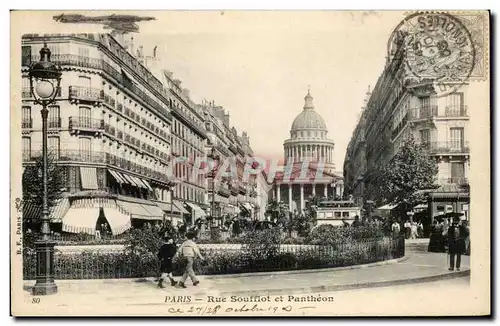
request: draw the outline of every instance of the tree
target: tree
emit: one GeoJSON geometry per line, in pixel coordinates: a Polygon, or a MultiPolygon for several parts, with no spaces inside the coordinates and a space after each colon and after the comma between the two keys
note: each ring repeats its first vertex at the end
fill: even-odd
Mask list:
{"type": "Polygon", "coordinates": [[[437,188],[434,183],[438,170],[437,164],[427,153],[423,144],[415,142],[414,138],[410,138],[405,141],[400,149],[387,165],[383,166],[379,170],[375,172],[376,194],[379,198],[381,202],[396,205],[403,204],[406,210],[424,200],[423,194],[417,190],[437,188]]]}
{"type": "MultiPolygon", "coordinates": [[[[31,203],[39,207],[43,206],[43,157],[41,156],[35,158],[35,164],[27,166],[22,177],[23,196],[23,200],[31,203]]],[[[57,164],[55,153],[49,151],[47,161],[47,178],[48,182],[47,187],[47,192],[48,208],[52,207],[60,196],[64,187],[64,171],[62,167],[57,164]]]]}

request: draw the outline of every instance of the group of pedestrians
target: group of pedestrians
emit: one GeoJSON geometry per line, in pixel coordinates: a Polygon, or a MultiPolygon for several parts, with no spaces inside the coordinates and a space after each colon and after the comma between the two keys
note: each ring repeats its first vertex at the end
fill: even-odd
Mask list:
{"type": "Polygon", "coordinates": [[[186,288],[185,283],[188,277],[191,279],[193,286],[197,286],[200,283],[195,274],[193,267],[194,261],[197,259],[205,260],[201,253],[198,246],[195,242],[195,232],[188,232],[186,235],[187,240],[182,243],[178,249],[176,243],[175,245],[174,239],[165,232],[163,235],[163,243],[160,248],[158,253],[158,257],[160,261],[160,278],[158,284],[158,288],[165,288],[165,283],[169,281],[171,286],[178,286],[182,288],[186,288]],[[174,270],[173,260],[177,255],[184,267],[184,272],[179,282],[176,282],[172,274],[174,270]]]}
{"type": "MultiPolygon", "coordinates": [[[[423,225],[421,221],[417,222],[408,220],[403,224],[404,230],[403,228],[405,238],[408,239],[415,239],[424,237],[424,229],[423,225]]],[[[394,220],[391,226],[391,233],[392,233],[394,237],[399,237],[400,234],[402,229],[400,223],[395,220],[394,220]]]]}

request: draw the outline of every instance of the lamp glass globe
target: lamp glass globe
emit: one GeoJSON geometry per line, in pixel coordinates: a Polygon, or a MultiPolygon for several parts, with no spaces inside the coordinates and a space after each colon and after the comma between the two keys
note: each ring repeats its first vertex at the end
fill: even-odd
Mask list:
{"type": "Polygon", "coordinates": [[[52,96],[54,92],[54,88],[53,84],[49,81],[45,80],[41,80],[36,83],[35,90],[37,94],[40,98],[45,99],[49,98],[52,96]]]}

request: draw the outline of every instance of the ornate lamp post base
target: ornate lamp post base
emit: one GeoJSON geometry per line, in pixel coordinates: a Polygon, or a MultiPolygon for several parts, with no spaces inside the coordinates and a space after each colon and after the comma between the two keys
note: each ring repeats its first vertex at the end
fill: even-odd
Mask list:
{"type": "Polygon", "coordinates": [[[36,250],[37,268],[37,277],[35,286],[33,288],[33,295],[47,295],[57,293],[57,287],[54,281],[53,269],[54,255],[54,250],[55,242],[48,240],[41,240],[36,242],[35,243],[36,250]]]}

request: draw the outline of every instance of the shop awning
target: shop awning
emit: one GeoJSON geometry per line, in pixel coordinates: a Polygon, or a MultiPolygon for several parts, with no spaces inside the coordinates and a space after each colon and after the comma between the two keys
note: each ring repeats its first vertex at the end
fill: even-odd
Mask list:
{"type": "Polygon", "coordinates": [[[136,177],[134,177],[134,178],[138,184],[141,188],[149,190],[149,189],[146,185],[143,179],[136,177]]]}
{"type": "Polygon", "coordinates": [[[153,191],[153,189],[147,180],[143,179],[140,180],[143,182],[147,189],[150,189],[148,190],[153,191]]]}
{"type": "MultiPolygon", "coordinates": [[[[53,206],[49,208],[49,216],[52,222],[59,223],[67,212],[70,206],[68,198],[61,198],[55,201],[53,206]]],[[[22,215],[23,213],[23,219],[34,219],[41,218],[42,212],[42,207],[38,206],[33,203],[28,201],[29,202],[23,202],[22,215]]]]}
{"type": "Polygon", "coordinates": [[[163,211],[157,206],[138,203],[124,201],[118,200],[117,203],[118,205],[131,215],[132,218],[148,220],[163,220],[163,211]]]}
{"type": "Polygon", "coordinates": [[[50,208],[50,217],[52,221],[56,223],[60,223],[70,208],[69,198],[62,198],[58,200],[57,201],[54,206],[50,208]]]}
{"type": "Polygon", "coordinates": [[[154,205],[153,203],[150,205],[143,205],[143,207],[151,214],[149,214],[151,218],[149,219],[153,219],[158,220],[156,219],[162,220],[163,218],[164,213],[162,209],[156,205],[154,205]]]}
{"type": "Polygon", "coordinates": [[[206,216],[206,213],[197,205],[193,203],[187,202],[186,203],[191,209],[193,214],[193,218],[197,219],[198,218],[202,218],[206,216]]]}
{"type": "Polygon", "coordinates": [[[87,189],[94,190],[98,189],[97,178],[96,168],[90,167],[80,167],[80,169],[81,185],[83,189],[87,189]]]}
{"type": "Polygon", "coordinates": [[[428,208],[428,204],[419,204],[414,207],[412,208],[415,209],[426,209],[428,208]]]}
{"type": "MultiPolygon", "coordinates": [[[[183,204],[179,201],[177,200],[173,200],[173,203],[175,207],[176,207],[178,212],[184,214],[189,214],[189,212],[185,209],[183,204]]],[[[175,212],[175,209],[174,210],[175,212]]]]}
{"type": "Polygon", "coordinates": [[[398,206],[396,205],[391,205],[388,204],[384,205],[375,209],[380,210],[391,210],[395,208],[396,207],[398,206]]]}
{"type": "Polygon", "coordinates": [[[112,234],[115,235],[121,234],[131,228],[131,219],[129,215],[127,215],[115,208],[110,208],[106,207],[103,209],[107,221],[108,221],[112,234]]]}
{"type": "Polygon", "coordinates": [[[124,181],[124,177],[119,174],[121,173],[112,170],[108,170],[110,173],[115,179],[118,183],[122,184],[126,184],[128,183],[125,179],[124,181]]]}
{"type": "Polygon", "coordinates": [[[98,208],[70,208],[62,220],[62,230],[66,232],[75,233],[84,233],[93,235],[95,234],[96,226],[99,215],[100,209],[98,208]]]}
{"type": "Polygon", "coordinates": [[[136,178],[127,174],[123,173],[122,175],[124,178],[124,179],[128,181],[127,183],[133,186],[142,188],[145,186],[141,183],[137,183],[139,182],[135,179],[136,178]]]}

